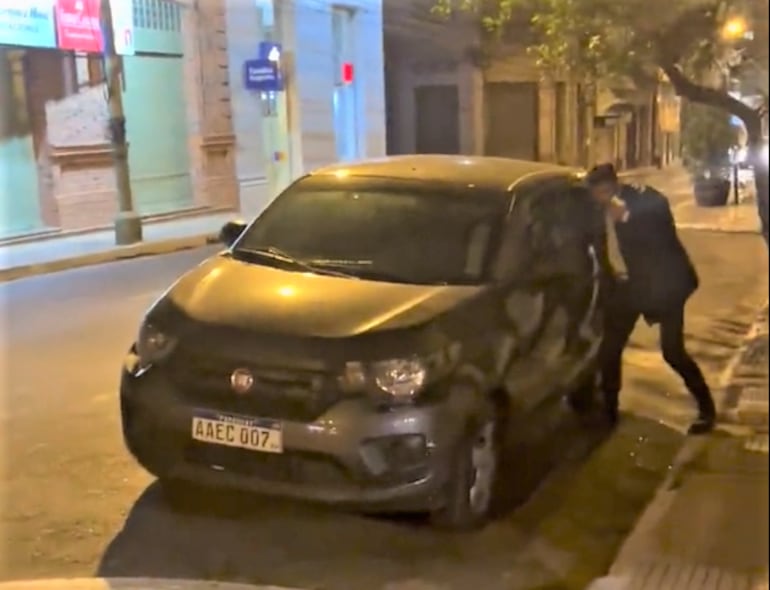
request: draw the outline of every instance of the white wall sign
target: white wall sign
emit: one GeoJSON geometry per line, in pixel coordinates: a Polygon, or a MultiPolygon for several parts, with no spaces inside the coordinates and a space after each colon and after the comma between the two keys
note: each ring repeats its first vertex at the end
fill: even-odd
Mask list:
{"type": "Polygon", "coordinates": [[[110,0],[113,24],[115,50],[118,55],[135,55],[134,27],[134,2],[131,0],[110,0]]]}

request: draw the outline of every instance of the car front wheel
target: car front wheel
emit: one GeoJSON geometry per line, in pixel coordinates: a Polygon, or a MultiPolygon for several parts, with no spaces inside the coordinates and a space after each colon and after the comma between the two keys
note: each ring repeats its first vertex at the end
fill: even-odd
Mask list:
{"type": "Polygon", "coordinates": [[[456,530],[474,529],[482,525],[488,520],[495,504],[495,496],[500,461],[499,444],[499,420],[495,411],[490,407],[488,414],[473,427],[469,431],[460,443],[454,456],[446,489],[445,501],[441,508],[432,513],[431,519],[435,526],[456,530]]]}

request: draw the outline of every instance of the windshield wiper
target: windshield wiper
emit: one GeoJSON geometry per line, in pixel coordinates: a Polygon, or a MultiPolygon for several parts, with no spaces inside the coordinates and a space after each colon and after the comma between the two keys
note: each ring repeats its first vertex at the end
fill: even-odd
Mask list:
{"type": "Polygon", "coordinates": [[[331,260],[319,259],[308,261],[313,267],[334,268],[340,268],[351,269],[347,272],[354,273],[354,277],[364,280],[371,280],[394,283],[408,284],[410,281],[399,275],[371,268],[372,261],[366,260],[359,261],[355,260],[331,260]]]}
{"type": "Polygon", "coordinates": [[[355,275],[326,268],[321,265],[316,265],[310,262],[299,259],[280,249],[272,246],[262,248],[256,248],[238,247],[233,253],[244,253],[279,261],[284,263],[289,264],[306,271],[321,274],[343,278],[349,278],[358,279],[355,275]]]}

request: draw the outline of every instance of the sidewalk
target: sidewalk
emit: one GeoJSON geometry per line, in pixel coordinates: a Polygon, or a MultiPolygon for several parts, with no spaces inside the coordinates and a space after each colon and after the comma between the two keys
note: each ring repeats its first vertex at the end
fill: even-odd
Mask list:
{"type": "Polygon", "coordinates": [[[725,376],[727,389],[723,411],[726,415],[727,429],[708,437],[689,438],[675,461],[670,473],[619,552],[607,578],[596,580],[589,590],[768,590],[768,584],[768,429],[768,318],[766,307],[725,376]]]}
{"type": "Polygon", "coordinates": [[[677,225],[680,229],[759,234],[760,226],[756,204],[753,194],[753,189],[748,190],[746,195],[742,195],[739,204],[734,204],[732,193],[728,206],[708,208],[696,205],[692,192],[692,182],[688,172],[680,164],[673,164],[663,169],[645,168],[623,173],[624,178],[641,183],[648,184],[664,192],[671,202],[672,209],[677,225]]]}
{"type": "Polygon", "coordinates": [[[161,254],[203,246],[214,241],[224,222],[238,218],[238,212],[220,212],[146,223],[143,227],[144,241],[128,246],[115,246],[113,229],[48,237],[42,239],[0,244],[0,282],[36,275],[134,257],[161,254]]]}

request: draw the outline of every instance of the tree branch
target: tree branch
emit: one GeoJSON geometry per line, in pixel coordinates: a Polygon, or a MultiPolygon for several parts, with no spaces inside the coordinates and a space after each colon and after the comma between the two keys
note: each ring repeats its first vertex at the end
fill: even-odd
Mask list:
{"type": "Polygon", "coordinates": [[[667,76],[677,94],[693,102],[708,105],[723,110],[741,119],[746,126],[746,130],[752,138],[757,132],[761,138],[761,113],[743,102],[735,98],[726,92],[697,84],[688,79],[674,62],[660,63],[662,69],[667,76]]]}
{"type": "Polygon", "coordinates": [[[665,62],[678,63],[681,59],[695,43],[710,37],[714,34],[718,10],[718,3],[710,5],[698,5],[688,10],[683,11],[673,22],[657,35],[656,44],[658,48],[659,60],[665,62]]]}

